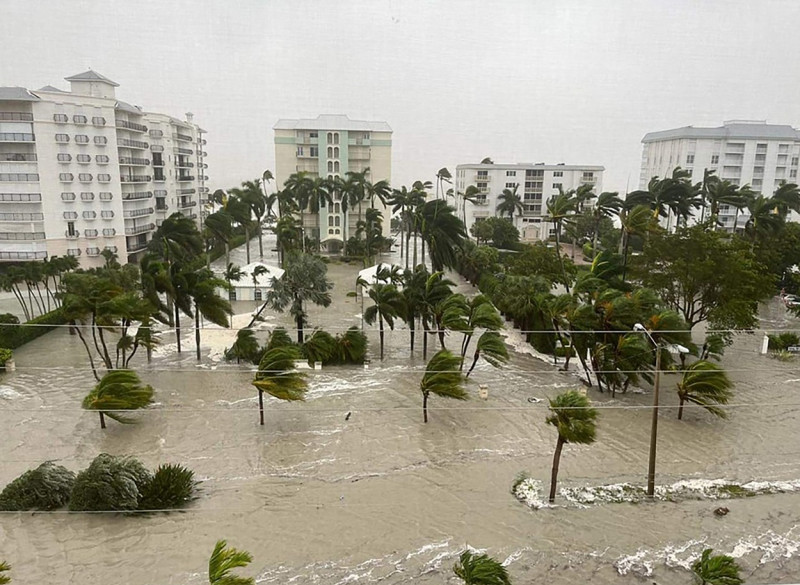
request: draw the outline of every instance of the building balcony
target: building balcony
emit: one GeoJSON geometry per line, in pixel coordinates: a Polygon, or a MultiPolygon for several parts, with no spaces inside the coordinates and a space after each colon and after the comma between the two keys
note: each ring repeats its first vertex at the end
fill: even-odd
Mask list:
{"type": "Polygon", "coordinates": [[[0,213],[0,222],[39,222],[44,221],[44,213],[24,213],[18,212],[16,213],[0,213]]]}
{"type": "Polygon", "coordinates": [[[142,183],[146,183],[152,180],[151,176],[143,175],[132,175],[128,176],[121,176],[121,183],[125,184],[142,183]]]}
{"type": "Polygon", "coordinates": [[[0,203],[10,203],[14,204],[23,203],[41,203],[41,193],[0,193],[0,203]]]}
{"type": "Polygon", "coordinates": [[[193,181],[195,180],[195,177],[190,175],[183,175],[185,176],[180,176],[176,177],[176,181],[180,182],[193,181]]]}
{"type": "Polygon", "coordinates": [[[127,157],[120,157],[119,160],[120,165],[131,166],[150,166],[150,159],[127,157]]]}
{"type": "Polygon", "coordinates": [[[175,137],[176,139],[182,141],[192,142],[195,140],[189,135],[177,133],[176,132],[175,137]]]}
{"type": "Polygon", "coordinates": [[[476,197],[473,203],[475,205],[483,206],[488,205],[488,199],[485,197],[476,197]]]}
{"type": "Polygon", "coordinates": [[[0,261],[9,260],[28,260],[32,261],[46,258],[48,254],[47,251],[0,251],[0,261]]]}
{"type": "Polygon", "coordinates": [[[35,135],[32,133],[0,133],[0,142],[35,142],[35,135]]]}
{"type": "Polygon", "coordinates": [[[192,168],[194,167],[194,163],[186,161],[176,160],[176,164],[175,162],[176,167],[183,168],[192,168]]]}
{"type": "Polygon", "coordinates": [[[98,230],[96,229],[88,229],[84,230],[84,237],[87,239],[96,239],[98,236],[98,230]]]}
{"type": "Polygon", "coordinates": [[[487,175],[478,175],[476,174],[473,179],[474,181],[479,182],[487,182],[491,181],[491,177],[487,175]]]}
{"type": "Polygon", "coordinates": [[[140,192],[122,193],[122,200],[141,200],[148,199],[153,197],[153,192],[149,191],[140,192]]]}
{"type": "Polygon", "coordinates": [[[176,154],[183,154],[190,155],[194,154],[194,151],[190,149],[176,147],[172,151],[176,154]]]}
{"type": "Polygon", "coordinates": [[[184,209],[193,207],[197,206],[197,201],[187,201],[183,202],[180,202],[178,205],[179,208],[184,209]]]}
{"type": "Polygon", "coordinates": [[[131,243],[127,243],[126,247],[128,253],[133,253],[141,251],[146,249],[148,245],[148,241],[136,241],[131,243]]]}
{"type": "Polygon", "coordinates": [[[591,177],[586,176],[582,176],[581,178],[581,182],[585,184],[592,184],[596,183],[597,179],[597,178],[593,176],[591,177]]]}
{"type": "Polygon", "coordinates": [[[148,128],[144,125],[131,122],[123,120],[117,120],[115,125],[119,128],[122,128],[133,131],[145,133],[148,132],[148,128]]]}
{"type": "Polygon", "coordinates": [[[164,212],[169,210],[169,206],[165,204],[159,204],[157,203],[155,208],[156,212],[164,212]]]}
{"type": "Polygon", "coordinates": [[[36,153],[0,153],[0,162],[36,162],[38,159],[36,153]]]}
{"type": "Polygon", "coordinates": [[[149,144],[145,142],[123,138],[118,139],[118,146],[125,148],[138,149],[145,150],[149,148],[149,144]]]}
{"type": "Polygon", "coordinates": [[[196,192],[197,191],[193,188],[188,188],[186,189],[179,189],[178,188],[177,193],[183,195],[192,194],[196,192]]]}
{"type": "Polygon", "coordinates": [[[71,233],[68,229],[67,231],[66,229],[65,234],[66,239],[74,240],[79,238],[80,234],[81,233],[77,230],[73,230],[71,233]]]}
{"type": "Polygon", "coordinates": [[[370,139],[362,138],[349,138],[348,141],[348,145],[355,146],[369,146],[370,144],[370,139]]]}
{"type": "Polygon", "coordinates": [[[45,232],[0,232],[0,241],[40,241],[45,240],[45,232]]]}
{"type": "Polygon", "coordinates": [[[33,116],[31,113],[15,112],[0,112],[0,121],[24,121],[33,122],[33,116]]]}
{"type": "Polygon", "coordinates": [[[154,213],[154,209],[151,207],[147,208],[132,210],[126,210],[122,213],[124,218],[130,218],[143,217],[148,215],[152,215],[154,213]]]}
{"type": "Polygon", "coordinates": [[[125,232],[126,236],[129,235],[135,235],[155,230],[155,223],[149,223],[149,224],[138,226],[133,227],[125,228],[125,232]]]}

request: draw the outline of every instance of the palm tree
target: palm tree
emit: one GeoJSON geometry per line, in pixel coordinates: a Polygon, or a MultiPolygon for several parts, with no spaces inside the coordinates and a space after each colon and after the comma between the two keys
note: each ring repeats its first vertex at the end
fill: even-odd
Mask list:
{"type": "Polygon", "coordinates": [[[408,228],[408,212],[410,208],[410,193],[404,185],[399,189],[393,189],[391,198],[389,202],[392,206],[392,213],[395,214],[399,212],[400,228],[400,257],[405,259],[405,268],[408,269],[408,254],[404,240],[404,234],[408,228]]]}
{"type": "Polygon", "coordinates": [[[84,399],[82,405],[83,409],[99,411],[101,428],[106,429],[105,416],[124,424],[129,424],[135,422],[134,420],[119,413],[119,411],[134,410],[144,408],[152,403],[153,389],[150,385],[142,385],[141,381],[136,373],[130,370],[115,370],[107,372],[100,381],[84,399]]]}
{"type": "Polygon", "coordinates": [[[370,285],[362,280],[358,283],[363,287],[368,287],[369,290],[368,295],[374,304],[364,311],[364,318],[367,323],[373,325],[377,317],[379,324],[380,348],[381,361],[384,357],[384,320],[391,330],[393,331],[394,319],[404,313],[404,306],[403,297],[395,285],[378,283],[370,285]]]}
{"type": "Polygon", "coordinates": [[[513,222],[515,212],[522,214],[524,208],[521,197],[518,193],[518,184],[511,189],[506,188],[498,197],[498,204],[496,210],[501,216],[506,213],[509,215],[509,219],[513,222]]]}
{"type": "Polygon", "coordinates": [[[333,204],[333,196],[330,189],[330,184],[328,180],[321,177],[317,176],[312,178],[308,177],[306,179],[305,188],[308,195],[308,210],[316,216],[316,237],[319,238],[321,229],[320,220],[320,209],[326,207],[331,207],[333,204]]]}
{"type": "Polygon", "coordinates": [[[644,205],[638,205],[630,209],[625,209],[619,214],[622,230],[622,237],[620,241],[620,252],[623,256],[622,281],[624,284],[626,276],[630,242],[631,237],[635,235],[645,235],[651,228],[654,222],[650,209],[644,205]]]}
{"type": "Polygon", "coordinates": [[[280,346],[266,351],[260,361],[253,384],[258,390],[260,425],[264,426],[264,417],[263,394],[265,392],[278,399],[289,401],[300,401],[304,400],[307,389],[306,375],[294,369],[295,361],[302,359],[299,350],[292,346],[280,346]]]}
{"type": "MultiPolygon", "coordinates": [[[[429,275],[425,283],[424,288],[419,291],[421,294],[418,305],[417,314],[421,321],[423,326],[423,358],[427,360],[427,353],[428,335],[430,333],[430,327],[435,321],[435,316],[437,309],[445,300],[451,296],[455,283],[444,277],[443,271],[438,271],[429,275]]],[[[422,265],[422,269],[427,275],[427,272],[422,265]]]]}
{"type": "Polygon", "coordinates": [[[768,235],[773,234],[780,230],[785,223],[784,216],[778,212],[777,203],[770,198],[759,195],[748,201],[747,208],[750,216],[745,225],[745,232],[751,239],[751,247],[755,247],[759,240],[768,235]]]}
{"type": "Polygon", "coordinates": [[[5,572],[10,571],[11,567],[5,561],[0,561],[0,585],[4,585],[10,583],[11,579],[8,576],[1,574],[5,572]]]}
{"type": "Polygon", "coordinates": [[[204,252],[204,243],[202,237],[194,221],[178,212],[165,219],[155,233],[148,246],[149,250],[170,264],[176,261],[198,257],[204,252]]]}
{"type": "Polygon", "coordinates": [[[231,348],[226,350],[225,355],[226,359],[236,358],[238,364],[243,359],[253,361],[259,361],[257,357],[259,350],[259,344],[257,339],[253,330],[248,328],[238,330],[236,339],[231,348]]]}
{"type": "Polygon", "coordinates": [[[733,385],[724,370],[712,362],[704,360],[700,360],[693,363],[685,369],[681,381],[676,385],[680,403],[678,411],[678,420],[682,419],[684,402],[689,402],[701,406],[711,413],[721,418],[727,418],[726,412],[717,405],[727,404],[732,396],[731,389],[733,385]]]}
{"type": "Polygon", "coordinates": [[[598,197],[592,209],[593,226],[592,243],[592,260],[597,256],[597,243],[601,221],[605,218],[611,218],[619,215],[624,203],[617,192],[603,192],[598,197]]]}
{"type": "Polygon", "coordinates": [[[250,203],[252,195],[243,189],[235,188],[229,190],[229,198],[225,207],[225,210],[239,226],[243,228],[245,232],[246,244],[246,261],[248,265],[251,262],[250,255],[250,231],[253,227],[252,210],[250,203]]]}
{"type": "Polygon", "coordinates": [[[443,397],[460,400],[466,400],[468,396],[464,388],[464,378],[458,369],[460,358],[447,350],[443,349],[437,352],[428,363],[420,385],[423,396],[423,414],[424,422],[428,423],[427,404],[430,393],[443,397]]]}
{"type": "Polygon", "coordinates": [[[546,204],[547,212],[547,220],[553,223],[555,234],[556,251],[561,265],[566,291],[569,293],[568,281],[564,265],[563,257],[560,250],[560,235],[563,225],[573,221],[573,217],[579,202],[572,192],[565,193],[559,188],[559,193],[548,199],[546,204]]]}
{"type": "Polygon", "coordinates": [[[256,179],[252,181],[246,181],[242,183],[241,196],[243,200],[250,208],[252,216],[255,220],[255,229],[257,230],[259,239],[259,254],[262,259],[263,257],[262,221],[266,213],[267,205],[267,200],[265,192],[262,188],[260,179],[256,179]]]}
{"type": "Polygon", "coordinates": [[[587,397],[577,391],[568,391],[549,401],[551,414],[546,418],[546,423],[553,425],[557,428],[558,436],[552,467],[549,501],[552,504],[555,500],[559,466],[562,449],[565,443],[584,444],[590,444],[595,442],[597,410],[590,407],[590,403],[587,397]]]}
{"type": "Polygon", "coordinates": [[[217,277],[208,268],[203,268],[192,273],[189,282],[189,292],[194,304],[196,354],[196,358],[200,362],[200,316],[221,327],[229,327],[228,315],[233,313],[230,302],[217,294],[218,289],[225,289],[229,286],[226,281],[217,277]]]}
{"type": "Polygon", "coordinates": [[[437,171],[436,176],[437,180],[436,185],[436,197],[438,200],[440,190],[444,195],[444,188],[443,183],[445,182],[451,185],[452,181],[452,176],[447,168],[443,167],[437,171]]]}
{"type": "Polygon", "coordinates": [[[461,204],[462,220],[466,226],[466,203],[468,202],[474,204],[480,199],[481,192],[476,185],[468,185],[463,193],[459,193],[461,196],[461,204]]]}
{"type": "Polygon", "coordinates": [[[745,582],[739,575],[741,569],[732,557],[725,555],[712,555],[713,550],[709,548],[704,550],[700,559],[694,562],[692,566],[692,571],[700,585],[740,585],[745,582]]]}
{"type": "Polygon", "coordinates": [[[233,217],[222,209],[208,215],[204,220],[204,224],[207,229],[216,239],[224,244],[225,248],[225,252],[226,266],[230,261],[230,241],[233,236],[233,217]]]}
{"type": "Polygon", "coordinates": [[[252,555],[246,551],[239,551],[234,548],[228,548],[226,540],[219,540],[216,544],[209,561],[209,581],[210,585],[255,585],[255,579],[241,577],[231,574],[232,569],[244,567],[248,565],[252,560],[252,555]]]}
{"type": "Polygon", "coordinates": [[[511,582],[505,567],[499,562],[485,554],[478,555],[468,550],[464,550],[461,554],[458,561],[453,568],[454,574],[463,581],[465,585],[510,585],[511,582]]]}
{"type": "Polygon", "coordinates": [[[442,271],[445,267],[453,268],[457,265],[458,255],[457,250],[462,249],[467,237],[463,222],[454,213],[454,208],[442,200],[432,200],[423,205],[420,212],[421,218],[421,231],[424,244],[428,244],[431,266],[433,271],[442,271]]]}
{"type": "Polygon", "coordinates": [[[467,379],[475,367],[480,357],[483,357],[491,366],[498,367],[509,360],[509,356],[505,342],[499,333],[495,331],[486,331],[478,338],[472,363],[466,375],[467,379]]]}
{"type": "Polygon", "coordinates": [[[406,322],[409,328],[410,336],[410,349],[413,354],[416,335],[416,323],[424,309],[423,305],[425,296],[426,284],[430,275],[424,267],[420,265],[413,271],[406,269],[403,274],[403,285],[402,290],[404,311],[403,318],[406,322]]]}
{"type": "Polygon", "coordinates": [[[417,253],[418,247],[417,243],[422,223],[421,215],[421,211],[426,202],[427,193],[425,187],[426,184],[416,180],[409,195],[408,210],[409,225],[406,235],[406,268],[408,268],[408,250],[410,243],[410,237],[413,233],[414,238],[413,259],[412,266],[417,267],[417,253]]]}
{"type": "Polygon", "coordinates": [[[776,202],[777,208],[780,214],[786,216],[790,210],[800,214],[800,189],[796,183],[789,183],[782,181],[780,185],[771,198],[776,202]]]}
{"type": "Polygon", "coordinates": [[[479,294],[474,297],[466,301],[465,327],[461,350],[461,364],[460,369],[463,370],[464,360],[476,328],[491,331],[497,331],[503,327],[503,321],[487,295],[479,294]]]}
{"type": "Polygon", "coordinates": [[[301,253],[291,257],[286,267],[284,275],[279,279],[273,277],[271,289],[266,296],[265,305],[282,312],[288,306],[291,314],[297,324],[297,343],[303,344],[303,330],[307,315],[304,308],[308,302],[327,308],[331,303],[330,291],[333,287],[332,283],[326,278],[327,266],[320,258],[301,253]]]}

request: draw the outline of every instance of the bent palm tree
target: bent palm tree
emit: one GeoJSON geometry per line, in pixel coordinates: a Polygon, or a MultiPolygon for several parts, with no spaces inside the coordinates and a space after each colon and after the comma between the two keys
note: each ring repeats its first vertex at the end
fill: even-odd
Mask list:
{"type": "Polygon", "coordinates": [[[521,196],[517,193],[518,189],[518,185],[515,185],[513,189],[506,188],[498,197],[498,204],[496,209],[500,216],[507,213],[509,215],[509,219],[513,222],[515,212],[522,213],[524,209],[521,196]]]}
{"type": "Polygon", "coordinates": [[[299,372],[294,369],[295,361],[301,359],[300,351],[290,345],[267,350],[259,363],[255,378],[252,383],[258,390],[260,425],[264,425],[263,393],[266,392],[272,396],[281,400],[292,401],[303,401],[307,390],[307,382],[305,374],[299,372]]]}
{"type": "Polygon", "coordinates": [[[468,550],[464,550],[461,554],[457,563],[454,565],[453,570],[456,576],[463,580],[465,585],[510,585],[511,581],[505,568],[501,563],[485,554],[478,555],[468,550]]]}
{"type": "Polygon", "coordinates": [[[500,367],[500,365],[507,362],[509,358],[508,350],[504,341],[499,333],[495,331],[485,331],[478,339],[472,363],[466,375],[468,378],[475,367],[480,357],[482,357],[491,365],[495,367],[500,367]]]}
{"type": "Polygon", "coordinates": [[[11,581],[10,577],[3,575],[2,573],[10,570],[12,568],[5,562],[0,562],[0,585],[5,585],[11,581]]]}
{"type": "Polygon", "coordinates": [[[704,408],[709,412],[721,418],[727,418],[726,412],[717,405],[722,404],[727,404],[732,396],[731,389],[733,385],[724,370],[714,363],[704,360],[699,360],[687,367],[680,382],[678,382],[677,389],[680,403],[678,411],[678,420],[682,419],[684,402],[696,404],[704,408]]]}
{"type": "Polygon", "coordinates": [[[226,540],[219,540],[216,544],[209,561],[209,581],[210,585],[254,585],[254,579],[236,576],[231,574],[232,569],[243,567],[247,566],[252,560],[252,555],[246,551],[239,551],[234,548],[228,548],[226,540]]]}
{"type": "Polygon", "coordinates": [[[555,499],[559,465],[562,450],[564,443],[590,444],[594,442],[596,434],[596,425],[595,421],[598,415],[597,409],[591,408],[587,397],[575,391],[568,391],[549,401],[551,414],[546,418],[546,423],[554,425],[559,433],[553,461],[549,499],[551,504],[555,499]]]}
{"type": "MultiPolygon", "coordinates": [[[[384,320],[392,331],[394,324],[394,319],[404,313],[404,304],[402,295],[394,285],[390,284],[385,284],[377,283],[369,287],[368,295],[374,304],[364,311],[364,320],[372,326],[377,318],[379,325],[380,347],[381,361],[384,357],[384,320]]],[[[368,285],[362,279],[359,283],[363,287],[368,285]]]]}
{"type": "Polygon", "coordinates": [[[560,248],[560,236],[563,226],[574,221],[574,217],[579,201],[573,192],[564,192],[559,189],[559,193],[548,199],[546,204],[547,212],[547,220],[553,223],[555,234],[556,253],[559,259],[567,293],[569,293],[569,287],[564,265],[564,261],[560,248]]]}
{"type": "Polygon", "coordinates": [[[124,424],[130,424],[136,421],[128,417],[121,415],[119,411],[140,409],[152,404],[153,390],[151,386],[142,384],[137,374],[130,370],[114,370],[107,373],[87,396],[83,400],[82,409],[99,411],[101,429],[106,429],[105,416],[124,424]]]}
{"type": "Polygon", "coordinates": [[[692,566],[692,571],[701,585],[741,585],[745,581],[739,576],[740,568],[732,557],[725,555],[712,555],[713,550],[709,548],[704,550],[701,557],[692,566]]]}
{"type": "Polygon", "coordinates": [[[464,378],[458,369],[461,359],[444,349],[436,353],[428,363],[426,370],[420,384],[420,388],[423,394],[423,414],[424,422],[428,423],[427,408],[428,397],[431,393],[444,397],[460,400],[466,400],[468,396],[463,386],[464,378]]]}

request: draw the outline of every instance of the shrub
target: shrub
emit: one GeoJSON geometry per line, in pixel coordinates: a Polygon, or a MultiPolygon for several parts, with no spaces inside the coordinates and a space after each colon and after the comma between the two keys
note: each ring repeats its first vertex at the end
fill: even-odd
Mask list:
{"type": "Polygon", "coordinates": [[[141,493],[141,501],[139,505],[139,510],[163,510],[181,507],[192,500],[195,487],[197,483],[194,479],[194,475],[192,471],[180,465],[167,464],[159,466],[141,493]]]}
{"type": "Polygon", "coordinates": [[[280,347],[293,346],[294,344],[286,329],[282,327],[277,327],[272,332],[265,348],[266,351],[280,347]]]}
{"type": "Polygon", "coordinates": [[[351,364],[363,364],[365,360],[366,356],[368,342],[365,334],[359,330],[355,326],[350,328],[343,334],[336,337],[337,350],[330,363],[351,364]]]}
{"type": "MultiPolygon", "coordinates": [[[[54,327],[17,325],[9,324],[0,325],[0,347],[15,349],[45,334],[54,329],[54,327]]],[[[67,323],[61,308],[55,310],[30,320],[26,324],[37,325],[61,325],[67,323]]]]}
{"type": "Polygon", "coordinates": [[[75,474],[63,467],[52,462],[44,462],[37,468],[26,472],[11,482],[0,494],[0,510],[9,511],[42,510],[51,510],[60,508],[67,504],[75,479],[75,474]]]}
{"type": "Polygon", "coordinates": [[[12,349],[0,348],[0,370],[5,370],[5,365],[8,360],[12,359],[13,355],[12,349]]]}
{"type": "Polygon", "coordinates": [[[337,351],[337,340],[330,334],[320,329],[316,329],[306,340],[301,349],[303,354],[307,359],[309,363],[316,362],[322,363],[323,365],[331,363],[335,359],[337,351]]]}
{"type": "Polygon", "coordinates": [[[142,493],[153,477],[138,460],[126,457],[118,457],[106,454],[101,454],[96,457],[88,468],[77,475],[70,497],[69,510],[74,511],[122,511],[138,509],[142,493]]]}
{"type": "Polygon", "coordinates": [[[800,345],[800,336],[794,333],[788,332],[784,332],[776,335],[768,335],[769,341],[768,348],[772,350],[782,351],[787,350],[789,346],[793,346],[800,345]]]}

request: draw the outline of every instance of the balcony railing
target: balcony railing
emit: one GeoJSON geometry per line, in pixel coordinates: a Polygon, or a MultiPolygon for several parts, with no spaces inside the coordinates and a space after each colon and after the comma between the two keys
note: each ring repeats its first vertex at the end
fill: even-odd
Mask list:
{"type": "Polygon", "coordinates": [[[182,175],[184,176],[179,176],[175,179],[179,182],[191,181],[195,180],[195,177],[190,175],[182,175]]]}
{"type": "Polygon", "coordinates": [[[80,232],[77,230],[73,230],[71,233],[68,229],[65,232],[65,237],[68,239],[76,239],[80,236],[80,232]]]}
{"type": "Polygon", "coordinates": [[[38,159],[36,153],[0,153],[0,162],[36,162],[38,159]]]}
{"type": "Polygon", "coordinates": [[[144,133],[148,131],[148,128],[144,125],[126,121],[122,120],[117,120],[116,125],[117,127],[139,132],[143,132],[144,133]]]}
{"type": "Polygon", "coordinates": [[[193,150],[189,149],[177,147],[173,149],[174,153],[179,154],[183,154],[190,155],[194,153],[193,150]]]}
{"type": "Polygon", "coordinates": [[[127,251],[130,253],[141,251],[147,248],[149,242],[145,241],[143,242],[138,240],[127,244],[127,251]]]}
{"type": "Polygon", "coordinates": [[[153,197],[153,192],[149,191],[140,192],[122,193],[122,200],[139,200],[148,199],[153,197]]]}
{"type": "Polygon", "coordinates": [[[184,202],[180,202],[178,206],[178,207],[182,209],[189,208],[197,206],[197,202],[195,201],[186,201],[184,202]]]}
{"type": "Polygon", "coordinates": [[[147,166],[151,164],[149,159],[129,157],[120,157],[119,161],[121,165],[134,166],[147,166]]]}
{"type": "Polygon", "coordinates": [[[147,208],[132,210],[127,210],[123,212],[123,217],[128,218],[142,217],[145,216],[150,215],[154,213],[154,209],[151,207],[147,208]]]}
{"type": "Polygon", "coordinates": [[[145,175],[132,175],[128,176],[121,176],[121,183],[145,183],[151,181],[151,176],[145,175]]]}
{"type": "Polygon", "coordinates": [[[84,230],[84,237],[88,239],[94,239],[98,237],[98,230],[96,229],[88,229],[84,230]]]}
{"type": "Polygon", "coordinates": [[[48,253],[45,251],[0,251],[0,260],[34,260],[46,258],[48,253]]]}
{"type": "Polygon", "coordinates": [[[182,168],[192,168],[194,167],[194,163],[186,161],[178,160],[176,160],[176,166],[182,168]]]}
{"type": "Polygon", "coordinates": [[[0,193],[0,203],[9,203],[32,202],[41,203],[41,193],[0,193]]]}
{"type": "Polygon", "coordinates": [[[157,212],[167,211],[169,208],[169,206],[165,204],[163,204],[157,203],[155,208],[157,212]]]}
{"type": "Polygon", "coordinates": [[[193,188],[190,188],[186,189],[178,189],[176,193],[184,195],[187,194],[192,194],[196,192],[197,191],[193,188]]]}
{"type": "Polygon", "coordinates": [[[118,144],[122,147],[132,148],[137,149],[148,149],[149,147],[148,143],[140,141],[133,140],[129,139],[121,138],[118,140],[118,144]]]}
{"type": "Polygon", "coordinates": [[[0,142],[35,142],[35,135],[32,133],[0,133],[0,142]]]}
{"type": "Polygon", "coordinates": [[[0,121],[33,121],[33,116],[31,113],[11,112],[0,112],[0,121]]]}
{"type": "Polygon", "coordinates": [[[489,176],[487,175],[475,175],[474,180],[476,181],[487,182],[491,180],[489,176]]]}
{"type": "Polygon", "coordinates": [[[44,217],[43,213],[0,213],[0,221],[7,222],[16,222],[43,221],[44,217]]]}
{"type": "Polygon", "coordinates": [[[348,145],[360,145],[369,146],[370,144],[370,139],[366,138],[349,138],[348,141],[348,145]]]}
{"type": "Polygon", "coordinates": [[[586,183],[594,183],[596,182],[597,178],[592,176],[591,177],[587,176],[582,176],[581,178],[581,182],[586,183]]]}
{"type": "Polygon", "coordinates": [[[475,206],[476,205],[487,205],[488,201],[486,197],[476,197],[474,201],[475,206]]]}
{"type": "Polygon", "coordinates": [[[175,137],[179,140],[184,141],[193,142],[193,138],[189,135],[181,134],[176,132],[175,137]]]}
{"type": "Polygon", "coordinates": [[[127,228],[125,228],[125,235],[135,235],[148,232],[154,230],[156,226],[154,223],[144,225],[127,228]]]}

